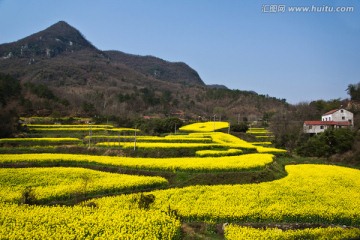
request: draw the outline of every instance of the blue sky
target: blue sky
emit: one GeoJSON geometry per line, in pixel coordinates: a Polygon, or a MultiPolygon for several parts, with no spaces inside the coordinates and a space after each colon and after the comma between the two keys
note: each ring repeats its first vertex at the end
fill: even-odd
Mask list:
{"type": "Polygon", "coordinates": [[[323,1],[319,0],[166,0],[105,0],[101,1],[89,0],[0,0],[0,43],[12,42],[44,29],[60,20],[64,20],[82,32],[88,40],[101,50],[116,50],[139,55],[153,55],[169,61],[183,61],[196,70],[206,84],[222,84],[231,89],[249,90],[279,98],[284,98],[291,103],[322,99],[327,100],[348,97],[346,89],[349,84],[360,82],[360,1],[354,0],[323,1]],[[353,7],[353,12],[290,12],[289,6],[306,7],[344,7],[353,7]],[[277,11],[278,6],[285,6],[285,12],[277,11]],[[277,8],[275,12],[268,12],[273,5],[277,8]]]}

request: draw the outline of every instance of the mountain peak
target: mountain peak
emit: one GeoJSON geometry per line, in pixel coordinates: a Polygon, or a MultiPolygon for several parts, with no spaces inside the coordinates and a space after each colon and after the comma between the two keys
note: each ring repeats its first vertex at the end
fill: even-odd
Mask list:
{"type": "Polygon", "coordinates": [[[73,29],[75,28],[70,25],[65,21],[62,20],[56,23],[49,27],[56,27],[54,26],[65,28],[69,28],[73,29]]]}
{"type": "Polygon", "coordinates": [[[75,28],[68,24],[68,23],[64,21],[60,21],[54,24],[42,31],[36,34],[42,34],[46,36],[53,37],[57,36],[60,37],[64,37],[73,38],[73,40],[77,40],[75,39],[78,38],[78,40],[84,41],[85,40],[86,41],[85,37],[75,28]]]}
{"type": "Polygon", "coordinates": [[[60,21],[40,32],[31,35],[16,42],[5,44],[0,45],[0,57],[7,57],[5,56],[13,57],[28,58],[45,57],[49,58],[54,57],[64,52],[72,52],[88,48],[89,49],[96,49],[79,31],[64,21],[60,21]]]}
{"type": "Polygon", "coordinates": [[[52,25],[43,31],[51,32],[53,31],[58,33],[62,33],[62,34],[70,32],[75,32],[79,30],[77,30],[66,22],[64,21],[60,21],[52,25]]]}

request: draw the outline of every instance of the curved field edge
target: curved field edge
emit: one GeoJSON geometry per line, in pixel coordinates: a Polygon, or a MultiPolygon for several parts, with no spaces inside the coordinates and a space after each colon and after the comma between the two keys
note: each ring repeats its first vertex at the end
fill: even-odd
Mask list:
{"type": "Polygon", "coordinates": [[[51,164],[55,165],[82,164],[90,164],[104,166],[120,167],[129,169],[170,171],[173,172],[179,171],[200,172],[214,172],[223,171],[227,172],[232,171],[253,170],[260,169],[273,162],[274,155],[270,154],[249,154],[238,156],[233,156],[213,158],[209,157],[209,158],[192,157],[186,158],[162,158],[158,159],[154,158],[135,158],[123,157],[101,156],[82,155],[72,154],[0,154],[0,166],[5,167],[14,167],[29,164],[33,166],[42,166],[51,164]]]}
{"type": "Polygon", "coordinates": [[[231,224],[225,227],[225,238],[229,240],[248,239],[278,240],[283,239],[354,239],[360,236],[360,229],[356,228],[332,227],[325,227],[298,229],[292,229],[284,231],[284,230],[277,228],[269,228],[263,229],[248,227],[239,226],[231,224]]]}
{"type": "Polygon", "coordinates": [[[33,206],[0,203],[0,236],[5,239],[99,239],[180,239],[180,221],[163,212],[154,210],[145,210],[139,209],[134,206],[119,207],[85,206],[64,207],[58,206],[53,207],[43,206],[33,206]]]}
{"type": "Polygon", "coordinates": [[[18,168],[14,169],[6,168],[0,168],[0,202],[12,202],[19,203],[30,200],[32,204],[48,203],[52,201],[70,201],[75,198],[82,198],[100,195],[109,195],[123,193],[124,191],[129,192],[159,188],[167,185],[168,181],[164,178],[160,177],[153,177],[137,176],[122,174],[109,173],[87,169],[68,167],[54,167],[50,168],[18,168]],[[29,198],[24,200],[24,194],[26,190],[29,198]],[[28,194],[32,194],[30,199],[28,194]]]}
{"type": "Polygon", "coordinates": [[[228,122],[212,121],[214,122],[208,121],[210,122],[200,122],[187,125],[184,126],[178,129],[181,131],[188,132],[210,132],[215,131],[221,129],[227,128],[229,127],[229,123],[228,122]]]}
{"type": "Polygon", "coordinates": [[[70,144],[79,144],[83,142],[78,138],[72,138],[68,137],[66,138],[4,138],[0,139],[0,146],[7,144],[14,145],[18,145],[23,146],[23,145],[27,146],[46,145],[51,145],[70,144]]]}
{"type": "MultiPolygon", "coordinates": [[[[156,198],[153,208],[163,210],[169,206],[176,211],[185,221],[192,222],[196,221],[203,222],[266,222],[289,223],[316,223],[337,224],[360,226],[360,187],[359,170],[336,166],[316,165],[308,164],[306,165],[292,165],[286,166],[287,176],[283,179],[255,184],[204,186],[193,186],[175,189],[160,190],[151,192],[156,198]]],[[[128,196],[117,196],[112,201],[127,201],[128,196]]]]}
{"type": "MultiPolygon", "coordinates": [[[[31,206],[0,203],[0,216],[2,224],[0,228],[0,234],[9,238],[17,238],[21,236],[50,236],[47,238],[54,239],[59,236],[81,236],[85,239],[99,236],[103,237],[112,236],[112,234],[149,234],[155,232],[154,238],[163,238],[168,235],[170,239],[177,238],[179,233],[179,221],[167,214],[169,208],[185,221],[228,222],[232,223],[243,222],[268,222],[321,223],[360,226],[359,206],[360,183],[358,178],[360,171],[343,167],[319,165],[295,165],[285,167],[289,175],[282,179],[266,183],[225,186],[196,186],[179,189],[160,190],[151,192],[155,197],[155,203],[148,212],[138,209],[134,204],[134,199],[139,195],[135,194],[112,197],[106,197],[92,200],[86,204],[96,207],[84,207],[87,205],[80,205],[72,207],[57,207],[31,206]],[[159,230],[164,228],[169,229],[170,233],[159,230]],[[131,216],[135,211],[137,215],[134,220],[131,216]],[[159,215],[166,221],[156,220],[159,215]],[[249,193],[248,188],[254,189],[249,193]],[[145,220],[152,217],[152,221],[145,220]],[[323,193],[328,193],[322,198],[323,193]],[[130,226],[125,223],[131,222],[130,226]]],[[[130,237],[130,235],[115,235],[119,237],[130,237]]],[[[141,238],[145,235],[136,235],[141,238]]]]}

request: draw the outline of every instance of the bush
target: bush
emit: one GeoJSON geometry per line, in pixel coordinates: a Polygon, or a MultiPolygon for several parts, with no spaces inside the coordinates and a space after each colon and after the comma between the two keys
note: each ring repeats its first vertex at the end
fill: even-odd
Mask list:
{"type": "Polygon", "coordinates": [[[28,186],[23,190],[22,194],[21,201],[22,204],[26,204],[31,205],[36,203],[36,198],[35,193],[33,188],[29,186],[28,186]]]}
{"type": "Polygon", "coordinates": [[[355,135],[353,131],[349,129],[342,128],[340,129],[331,129],[327,130],[323,133],[311,137],[303,142],[300,142],[300,146],[297,149],[297,153],[303,156],[312,157],[328,157],[334,154],[340,154],[345,152],[351,150],[353,143],[354,143],[355,135]]]}
{"type": "Polygon", "coordinates": [[[9,75],[7,75],[0,73],[0,106],[5,106],[11,98],[16,97],[21,94],[21,88],[19,80],[14,78],[9,75]]]}
{"type": "Polygon", "coordinates": [[[30,92],[34,94],[40,98],[50,99],[54,100],[58,100],[56,96],[54,94],[48,87],[47,85],[43,84],[36,84],[28,82],[24,84],[25,87],[30,90],[30,92]]]}
{"type": "Polygon", "coordinates": [[[327,155],[329,151],[329,147],[324,141],[323,143],[322,139],[317,135],[310,138],[305,142],[297,149],[297,153],[300,155],[308,157],[320,157],[327,156],[327,155]]]}
{"type": "Polygon", "coordinates": [[[17,132],[20,127],[19,120],[19,118],[17,114],[14,110],[4,110],[0,111],[0,138],[11,137],[17,132]]]}
{"type": "Polygon", "coordinates": [[[239,123],[241,124],[237,124],[231,125],[231,131],[236,132],[243,132],[245,133],[249,128],[247,124],[248,123],[239,123]]]}
{"type": "Polygon", "coordinates": [[[138,203],[138,207],[141,209],[149,210],[147,209],[149,209],[151,204],[155,201],[155,196],[152,194],[144,195],[142,192],[140,196],[138,200],[137,198],[138,203]]]}
{"type": "Polygon", "coordinates": [[[135,127],[139,129],[143,132],[147,134],[158,135],[162,134],[167,133],[175,132],[175,128],[176,128],[177,132],[179,128],[183,126],[183,122],[180,119],[176,118],[167,118],[163,119],[148,119],[150,120],[139,119],[134,123],[135,127]]]}

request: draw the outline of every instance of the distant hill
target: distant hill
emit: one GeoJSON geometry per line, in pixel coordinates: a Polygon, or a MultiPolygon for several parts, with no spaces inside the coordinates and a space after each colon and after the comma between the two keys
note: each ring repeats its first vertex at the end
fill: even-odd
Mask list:
{"type": "Polygon", "coordinates": [[[209,88],[213,88],[222,89],[228,89],[225,85],[215,84],[211,84],[206,86],[209,88]]]}
{"type": "Polygon", "coordinates": [[[27,37],[15,42],[0,45],[0,55],[3,59],[14,58],[25,58],[30,60],[33,58],[49,58],[54,57],[62,53],[67,52],[72,52],[87,49],[93,50],[97,50],[79,31],[72,27],[64,21],[61,21],[57,23],[44,30],[27,37]]]}
{"type": "Polygon", "coordinates": [[[172,82],[185,84],[192,85],[199,85],[204,86],[204,83],[201,79],[197,72],[184,63],[180,62],[172,63],[153,56],[140,56],[136,55],[128,54],[118,51],[105,51],[106,54],[114,61],[125,64],[125,65],[133,70],[140,72],[146,76],[150,76],[156,79],[172,82]]]}
{"type": "MultiPolygon", "coordinates": [[[[2,56],[2,60],[23,59],[27,60],[28,65],[33,65],[41,61],[54,58],[60,55],[63,58],[71,57],[80,60],[86,58],[95,62],[101,59],[110,62],[125,65],[128,69],[142,74],[146,77],[150,77],[161,80],[171,82],[175,82],[192,85],[204,85],[204,84],[197,72],[184,63],[174,63],[150,56],[139,56],[128,54],[118,51],[101,51],[96,48],[77,30],[65,22],[61,21],[46,29],[16,42],[0,45],[0,56],[2,56]]],[[[59,66],[59,61],[54,64],[59,66]]]]}
{"type": "Polygon", "coordinates": [[[207,86],[196,71],[183,62],[169,62],[153,56],[139,56],[116,51],[101,51],[94,46],[76,29],[65,22],[61,21],[46,29],[17,41],[0,45],[0,73],[8,74],[20,81],[22,89],[17,106],[19,113],[23,115],[86,115],[90,116],[99,115],[113,115],[127,117],[158,116],[176,116],[184,118],[200,118],[207,119],[215,114],[222,119],[244,117],[255,119],[261,118],[264,113],[277,111],[287,105],[285,101],[250,91],[230,90],[221,85],[207,86]]]}

